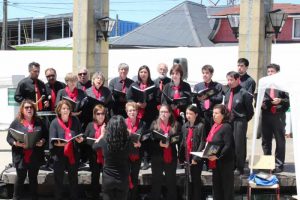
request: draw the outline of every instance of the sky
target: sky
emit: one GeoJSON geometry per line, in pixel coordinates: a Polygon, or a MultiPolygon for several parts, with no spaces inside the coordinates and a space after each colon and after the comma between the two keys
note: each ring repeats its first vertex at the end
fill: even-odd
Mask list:
{"type": "MultiPolygon", "coordinates": [[[[183,0],[110,0],[110,17],[115,19],[117,14],[119,19],[141,23],[144,23],[152,19],[166,11],[183,2],[183,0]]],[[[8,13],[8,19],[16,18],[39,17],[43,17],[49,15],[53,15],[67,13],[71,13],[73,8],[73,0],[9,0],[8,13]]],[[[219,1],[218,5],[226,5],[228,0],[190,0],[197,3],[201,3],[207,6],[213,6],[213,4],[219,1]]],[[[300,0],[274,0],[275,3],[295,3],[300,4],[300,0]]],[[[4,15],[2,9],[0,9],[0,19],[4,15]]],[[[2,8],[2,0],[0,0],[0,8],[2,8]]]]}

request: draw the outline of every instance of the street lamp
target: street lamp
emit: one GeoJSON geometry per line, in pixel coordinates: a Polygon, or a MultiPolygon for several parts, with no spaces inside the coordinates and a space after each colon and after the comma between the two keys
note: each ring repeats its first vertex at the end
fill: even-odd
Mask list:
{"type": "Polygon", "coordinates": [[[235,38],[238,38],[239,34],[239,29],[240,19],[240,15],[238,14],[229,14],[231,15],[227,15],[227,19],[229,23],[233,33],[235,36],[235,38]]]}
{"type": "Polygon", "coordinates": [[[103,38],[104,38],[105,41],[107,41],[107,39],[109,36],[109,34],[112,30],[114,26],[115,22],[116,21],[108,17],[104,17],[102,18],[101,18],[97,20],[97,25],[98,23],[100,30],[99,28],[96,32],[96,40],[98,41],[103,38]]]}
{"type": "MultiPolygon", "coordinates": [[[[281,33],[282,28],[288,16],[288,14],[283,12],[281,9],[279,9],[272,11],[268,12],[267,16],[266,17],[266,26],[265,37],[269,36],[269,34],[275,34],[275,37],[278,38],[278,34],[281,33]],[[269,23],[271,23],[273,29],[272,31],[268,31],[267,28],[269,27],[269,23]]],[[[233,33],[237,39],[239,35],[239,27],[240,15],[236,14],[231,14],[226,16],[229,23],[233,33]]]]}
{"type": "Polygon", "coordinates": [[[288,14],[283,12],[281,9],[277,9],[277,10],[272,11],[268,13],[268,15],[269,19],[274,31],[266,31],[266,33],[274,33],[276,38],[277,38],[279,33],[281,33],[282,28],[288,16],[288,14]]]}

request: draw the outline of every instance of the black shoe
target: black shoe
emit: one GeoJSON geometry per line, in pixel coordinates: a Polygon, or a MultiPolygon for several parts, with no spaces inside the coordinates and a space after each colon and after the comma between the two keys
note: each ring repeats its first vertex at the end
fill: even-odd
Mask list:
{"type": "Polygon", "coordinates": [[[281,173],[283,170],[284,169],[280,167],[276,167],[272,172],[273,173],[281,173]]]}

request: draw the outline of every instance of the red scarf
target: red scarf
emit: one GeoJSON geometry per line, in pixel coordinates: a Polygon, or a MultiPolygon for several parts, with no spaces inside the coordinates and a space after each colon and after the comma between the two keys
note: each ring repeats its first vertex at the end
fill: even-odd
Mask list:
{"type": "MultiPolygon", "coordinates": [[[[214,123],[214,124],[211,129],[206,139],[207,142],[212,142],[214,136],[220,129],[223,125],[224,124],[220,124],[214,123]]],[[[212,161],[209,160],[209,161],[208,165],[210,169],[215,169],[216,167],[216,160],[212,161]]]]}
{"type": "Polygon", "coordinates": [[[124,93],[126,93],[126,89],[125,80],[121,80],[122,86],[122,90],[120,90],[124,93]]]}
{"type": "MultiPolygon", "coordinates": [[[[33,132],[34,128],[34,122],[32,119],[30,122],[24,119],[23,122],[24,128],[25,126],[27,130],[27,134],[29,134],[33,132]]],[[[24,162],[27,164],[31,162],[31,157],[33,150],[31,149],[23,149],[24,157],[24,162]]]]}
{"type": "Polygon", "coordinates": [[[228,105],[227,107],[229,112],[231,112],[233,103],[233,99],[234,95],[233,89],[231,89],[229,98],[228,105]]]}
{"type": "MultiPolygon", "coordinates": [[[[39,91],[37,80],[34,80],[34,84],[36,95],[36,101],[40,100],[41,96],[40,89],[39,91]]],[[[38,111],[43,109],[43,105],[42,101],[43,100],[39,101],[37,105],[37,109],[38,111]]]]}
{"type": "Polygon", "coordinates": [[[190,155],[190,153],[192,150],[192,144],[193,132],[194,128],[190,127],[188,129],[188,134],[186,138],[187,151],[187,155],[190,155]]]}
{"type": "MultiPolygon", "coordinates": [[[[97,123],[95,123],[93,124],[95,131],[95,136],[94,134],[95,139],[97,139],[101,136],[102,132],[101,134],[101,129],[103,124],[99,126],[97,123]]],[[[100,149],[102,148],[98,149],[96,153],[97,153],[97,162],[98,164],[102,164],[102,166],[104,162],[103,157],[102,149],[100,149]]]]}
{"type": "MultiPolygon", "coordinates": [[[[210,107],[210,101],[208,97],[205,101],[204,99],[204,106],[205,110],[208,110],[210,107]]],[[[209,83],[205,83],[205,88],[208,89],[209,83]]]]}
{"type": "Polygon", "coordinates": [[[92,86],[92,90],[97,100],[102,96],[102,94],[100,90],[101,90],[100,87],[97,91],[96,87],[92,86]]]}
{"type": "MultiPolygon", "coordinates": [[[[138,114],[137,115],[139,119],[142,119],[145,113],[145,108],[139,108],[138,110],[138,114]]],[[[141,90],[145,90],[147,88],[147,84],[140,83],[139,87],[140,87],[141,90]]]]}
{"type": "MultiPolygon", "coordinates": [[[[273,99],[277,96],[275,96],[275,91],[274,87],[272,87],[270,88],[270,92],[269,96],[273,99]]],[[[274,105],[272,105],[270,110],[272,114],[275,114],[276,112],[276,106],[274,105]]]]}
{"type": "MultiPolygon", "coordinates": [[[[73,145],[72,141],[69,141],[64,147],[64,154],[67,158],[68,156],[69,164],[73,165],[74,163],[75,165],[75,158],[74,154],[73,145]]],[[[71,131],[72,122],[72,118],[70,117],[69,116],[68,122],[68,126],[66,126],[64,122],[58,117],[57,120],[60,127],[64,130],[65,134],[65,139],[68,140],[72,138],[71,131]]]]}
{"type": "Polygon", "coordinates": [[[52,85],[51,88],[51,110],[54,111],[55,109],[56,95],[54,87],[54,85],[52,85]]]}
{"type": "MultiPolygon", "coordinates": [[[[174,92],[173,99],[177,99],[181,97],[180,92],[181,86],[179,85],[177,86],[172,86],[172,90],[174,90],[174,92]]],[[[181,109],[177,108],[173,110],[173,113],[176,120],[180,115],[180,110],[181,109]]]]}
{"type": "MultiPolygon", "coordinates": [[[[136,123],[132,126],[131,120],[132,119],[128,118],[126,120],[127,127],[130,133],[131,134],[135,134],[138,129],[138,127],[140,120],[139,118],[136,119],[136,123]]],[[[139,154],[136,154],[130,153],[129,156],[130,161],[134,162],[135,161],[139,160],[140,159],[139,154]]]]}
{"type": "Polygon", "coordinates": [[[78,100],[77,99],[78,93],[78,89],[76,88],[75,87],[72,93],[67,85],[67,87],[65,89],[66,92],[69,97],[74,101],[78,100]]]}
{"type": "MultiPolygon", "coordinates": [[[[168,148],[163,148],[163,154],[164,152],[163,159],[164,157],[164,162],[168,164],[172,162],[172,150],[171,145],[170,143],[168,148]]],[[[168,125],[165,125],[161,120],[160,123],[160,127],[163,132],[165,135],[169,135],[169,130],[170,132],[171,126],[169,122],[168,125]]]]}

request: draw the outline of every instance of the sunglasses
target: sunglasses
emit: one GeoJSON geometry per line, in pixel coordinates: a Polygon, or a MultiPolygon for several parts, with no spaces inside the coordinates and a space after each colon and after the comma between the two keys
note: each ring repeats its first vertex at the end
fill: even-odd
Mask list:
{"type": "Polygon", "coordinates": [[[102,115],[104,116],[106,114],[102,112],[98,112],[100,113],[96,113],[97,116],[102,115]]]}
{"type": "Polygon", "coordinates": [[[78,73],[79,76],[83,76],[87,75],[87,73],[78,73]]]}
{"type": "Polygon", "coordinates": [[[23,107],[27,110],[29,109],[33,109],[33,107],[31,106],[27,106],[23,107]]]}
{"type": "Polygon", "coordinates": [[[47,75],[46,78],[56,77],[55,76],[55,75],[47,75]]]}

